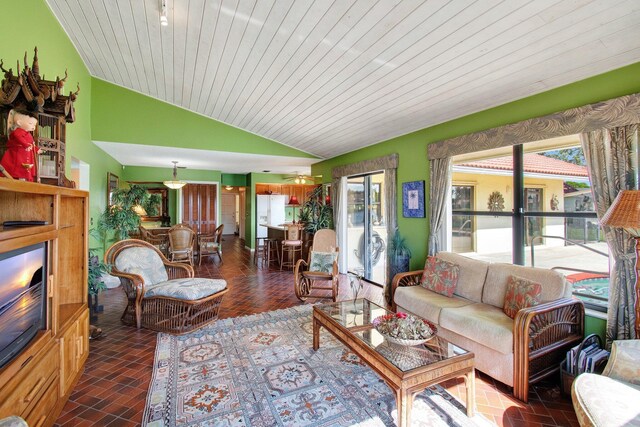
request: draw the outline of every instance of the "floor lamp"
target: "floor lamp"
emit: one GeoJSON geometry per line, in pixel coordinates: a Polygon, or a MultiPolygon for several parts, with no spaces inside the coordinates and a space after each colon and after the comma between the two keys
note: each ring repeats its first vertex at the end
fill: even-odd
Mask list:
{"type": "Polygon", "coordinates": [[[636,242],[636,262],[635,267],[636,271],[635,292],[635,326],[634,324],[636,338],[640,338],[640,281],[638,276],[640,275],[640,190],[622,190],[617,196],[600,222],[603,225],[616,228],[622,228],[634,238],[636,242]]]}

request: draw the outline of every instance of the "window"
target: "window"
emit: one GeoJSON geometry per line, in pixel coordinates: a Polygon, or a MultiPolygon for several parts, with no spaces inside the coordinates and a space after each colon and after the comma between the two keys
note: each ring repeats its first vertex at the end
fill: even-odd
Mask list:
{"type": "MultiPolygon", "coordinates": [[[[453,251],[459,253],[474,251],[474,242],[473,237],[475,229],[474,222],[474,217],[470,215],[457,214],[452,216],[452,239],[453,251]]],[[[452,190],[452,208],[456,211],[469,211],[473,210],[474,201],[474,187],[469,185],[453,185],[452,190]]]]}
{"type": "Polygon", "coordinates": [[[451,214],[451,250],[478,259],[556,269],[564,274],[574,285],[574,295],[582,299],[588,307],[606,312],[608,293],[608,275],[609,267],[608,248],[599,227],[591,195],[589,177],[577,135],[458,156],[453,159],[451,214]]]}

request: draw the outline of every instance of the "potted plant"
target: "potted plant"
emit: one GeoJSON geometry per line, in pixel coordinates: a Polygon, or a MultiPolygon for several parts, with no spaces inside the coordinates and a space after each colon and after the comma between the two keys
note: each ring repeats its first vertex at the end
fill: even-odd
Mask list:
{"type": "MultiPolygon", "coordinates": [[[[410,271],[411,249],[407,246],[405,238],[403,238],[397,227],[389,243],[389,253],[390,263],[389,267],[391,280],[396,274],[410,271]]],[[[385,297],[388,302],[391,303],[391,284],[385,287],[385,297]]]]}
{"type": "Polygon", "coordinates": [[[98,221],[97,228],[97,232],[103,236],[105,244],[109,233],[112,232],[115,239],[122,240],[129,237],[130,232],[137,230],[140,224],[140,216],[135,212],[134,207],[139,206],[147,207],[150,196],[144,187],[137,185],[131,185],[129,189],[120,188],[115,190],[112,197],[113,203],[111,206],[107,206],[98,221]]]}
{"type": "Polygon", "coordinates": [[[109,265],[100,260],[99,256],[90,249],[89,252],[88,275],[88,289],[89,299],[90,317],[91,321],[96,321],[96,314],[103,311],[102,306],[98,304],[98,295],[101,290],[107,289],[103,279],[103,275],[109,273],[109,265]]]}
{"type": "Polygon", "coordinates": [[[307,233],[314,234],[317,230],[329,228],[334,229],[333,218],[333,206],[322,203],[323,199],[322,194],[323,188],[319,186],[309,193],[307,198],[302,205],[299,217],[299,222],[304,225],[304,229],[307,233]]]}

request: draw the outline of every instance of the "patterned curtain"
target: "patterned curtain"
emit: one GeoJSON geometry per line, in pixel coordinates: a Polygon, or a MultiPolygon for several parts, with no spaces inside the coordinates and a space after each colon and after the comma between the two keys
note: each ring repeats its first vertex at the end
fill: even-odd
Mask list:
{"type": "Polygon", "coordinates": [[[450,157],[434,159],[430,159],[430,230],[428,250],[428,255],[435,255],[438,251],[443,250],[445,241],[447,208],[450,201],[451,171],[452,162],[450,157]]]}
{"type": "Polygon", "coordinates": [[[346,246],[346,228],[344,222],[344,218],[346,218],[346,208],[347,210],[345,193],[346,183],[346,177],[333,179],[331,189],[331,198],[333,206],[334,222],[336,233],[337,245],[340,250],[338,261],[339,272],[343,273],[346,272],[346,254],[345,250],[346,246]]]}
{"type": "MultiPolygon", "coordinates": [[[[624,189],[637,189],[637,159],[633,155],[637,152],[638,124],[606,129],[602,129],[584,133],[580,136],[588,167],[598,219],[602,218],[619,192],[624,189]]],[[[607,328],[607,347],[614,340],[631,339],[635,337],[634,326],[635,317],[634,308],[635,264],[635,241],[622,229],[603,227],[608,246],[614,262],[610,279],[607,328]]]]}
{"type": "MultiPolygon", "coordinates": [[[[394,234],[397,227],[397,201],[396,197],[397,191],[397,172],[396,168],[389,168],[384,171],[385,182],[384,184],[385,192],[384,196],[386,201],[386,211],[384,214],[387,220],[386,226],[387,236],[387,242],[389,242],[394,234]]],[[[387,260],[386,283],[384,289],[384,294],[387,301],[389,302],[391,298],[391,282],[393,278],[391,275],[391,268],[388,267],[392,265],[391,252],[387,249],[387,260]]]]}

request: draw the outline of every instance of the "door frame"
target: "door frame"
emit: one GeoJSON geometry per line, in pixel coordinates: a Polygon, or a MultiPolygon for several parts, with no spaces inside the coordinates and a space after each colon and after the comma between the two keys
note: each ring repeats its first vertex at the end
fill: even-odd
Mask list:
{"type": "MultiPolygon", "coordinates": [[[[234,213],[234,217],[236,214],[236,206],[238,205],[239,199],[239,194],[237,193],[232,193],[228,192],[226,193],[221,193],[220,196],[220,209],[221,215],[219,216],[220,220],[218,221],[219,225],[224,224],[223,220],[222,219],[222,205],[223,207],[222,199],[226,196],[233,196],[234,202],[234,207],[233,205],[234,213]]],[[[230,233],[227,230],[227,235],[229,234],[235,234],[235,220],[232,228],[230,233]]],[[[238,223],[239,224],[238,218],[235,218],[238,223]]],[[[237,213],[238,217],[240,214],[238,211],[237,213]]]]}
{"type": "MultiPolygon", "coordinates": [[[[345,247],[340,251],[345,272],[350,272],[347,253],[354,249],[349,247],[348,230],[348,183],[349,179],[363,178],[364,196],[363,236],[364,242],[363,259],[362,263],[366,276],[364,280],[374,284],[384,286],[384,282],[380,283],[373,280],[373,265],[368,245],[371,241],[366,236],[373,236],[374,231],[371,219],[371,190],[373,187],[372,177],[375,175],[383,175],[387,172],[383,170],[378,170],[354,175],[344,176],[344,180],[341,179],[341,188],[340,195],[342,199],[340,204],[345,208],[338,214],[343,216],[341,223],[342,230],[337,231],[343,236],[344,243],[340,245],[345,247]]],[[[390,267],[388,261],[388,244],[389,236],[387,236],[387,246],[384,251],[384,256],[381,258],[385,265],[385,281],[390,267]]],[[[384,191],[379,195],[384,198],[384,191]]],[[[382,185],[387,184],[383,178],[382,185]]]]}

